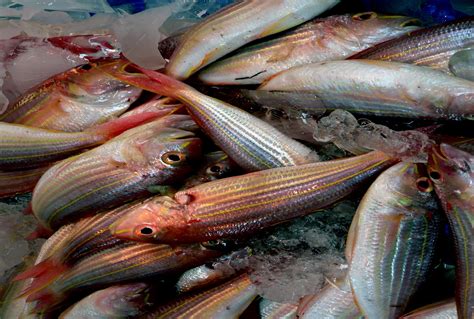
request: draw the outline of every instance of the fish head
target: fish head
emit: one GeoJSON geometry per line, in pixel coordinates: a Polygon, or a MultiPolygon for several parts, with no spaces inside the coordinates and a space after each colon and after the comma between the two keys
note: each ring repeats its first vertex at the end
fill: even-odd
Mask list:
{"type": "Polygon", "coordinates": [[[121,239],[132,240],[142,242],[156,242],[173,235],[173,229],[184,221],[184,206],[180,205],[171,198],[166,196],[157,196],[152,198],[145,203],[131,210],[111,225],[110,230],[113,235],[121,239]]]}
{"type": "Polygon", "coordinates": [[[439,195],[443,197],[447,194],[456,194],[460,195],[467,192],[472,194],[472,190],[474,185],[474,156],[455,147],[447,144],[440,144],[442,145],[432,147],[432,149],[429,155],[428,168],[430,178],[434,184],[439,195]]]}
{"type": "Polygon", "coordinates": [[[421,21],[411,17],[395,15],[387,15],[374,12],[364,12],[355,14],[351,17],[353,28],[351,28],[351,32],[355,32],[364,37],[373,36],[375,41],[379,42],[381,40],[386,40],[388,36],[392,36],[392,37],[416,30],[421,26],[421,21]],[[378,36],[382,36],[386,37],[378,40],[378,36]]]}
{"type": "Polygon", "coordinates": [[[204,165],[197,173],[197,174],[189,178],[184,185],[184,189],[192,187],[211,181],[231,176],[232,172],[235,172],[238,168],[237,164],[228,157],[228,155],[221,151],[216,151],[205,155],[205,161],[204,165]]]}

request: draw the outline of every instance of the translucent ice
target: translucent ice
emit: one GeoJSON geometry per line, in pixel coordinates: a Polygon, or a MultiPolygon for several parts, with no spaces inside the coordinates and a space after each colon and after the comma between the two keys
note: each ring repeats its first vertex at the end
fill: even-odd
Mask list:
{"type": "Polygon", "coordinates": [[[427,151],[433,142],[426,134],[420,131],[413,130],[401,131],[395,131],[385,126],[373,123],[366,120],[357,120],[351,113],[341,110],[335,110],[328,116],[321,119],[316,125],[313,137],[316,141],[323,142],[332,142],[340,148],[354,154],[361,154],[373,150],[380,150],[390,155],[407,161],[418,162],[426,162],[427,158],[427,151]]]}

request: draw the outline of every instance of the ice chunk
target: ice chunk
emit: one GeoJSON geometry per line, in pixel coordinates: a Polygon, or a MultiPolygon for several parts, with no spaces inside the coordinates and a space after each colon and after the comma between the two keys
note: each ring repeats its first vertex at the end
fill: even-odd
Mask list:
{"type": "Polygon", "coordinates": [[[373,123],[367,120],[358,121],[351,113],[341,110],[335,110],[328,116],[323,118],[317,123],[313,136],[316,141],[323,142],[332,142],[340,148],[354,154],[361,154],[373,150],[380,150],[390,155],[407,161],[416,162],[426,162],[428,150],[434,142],[423,132],[414,130],[400,131],[395,131],[385,126],[373,123]]]}

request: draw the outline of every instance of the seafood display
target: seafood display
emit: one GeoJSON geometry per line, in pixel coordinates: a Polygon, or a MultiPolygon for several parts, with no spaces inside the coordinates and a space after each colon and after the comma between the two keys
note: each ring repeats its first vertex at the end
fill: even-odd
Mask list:
{"type": "MultiPolygon", "coordinates": [[[[192,2],[166,1],[154,9],[137,8],[138,2],[109,4],[104,0],[104,11],[58,11],[59,5],[30,14],[39,20],[27,21],[28,4],[11,4],[5,14],[23,10],[20,21],[0,19],[0,303],[0,319],[78,318],[323,319],[474,318],[474,129],[474,19],[467,16],[434,26],[422,17],[399,16],[394,12],[360,12],[361,3],[335,0],[215,0],[192,2]],[[39,26],[50,35],[31,36],[32,29],[39,26]],[[51,17],[63,22],[59,25],[43,25],[51,17]],[[84,19],[83,28],[69,20],[84,19]],[[145,13],[126,14],[130,7],[145,13]]],[[[90,1],[79,1],[84,9],[90,1]]]]}

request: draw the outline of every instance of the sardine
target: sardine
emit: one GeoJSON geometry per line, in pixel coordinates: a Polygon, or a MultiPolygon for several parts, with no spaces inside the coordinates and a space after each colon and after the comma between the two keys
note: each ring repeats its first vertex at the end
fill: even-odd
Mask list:
{"type": "Polygon", "coordinates": [[[331,283],[327,285],[316,295],[306,296],[300,300],[297,313],[298,317],[296,318],[307,319],[317,318],[332,319],[358,319],[363,317],[359,309],[355,303],[351,289],[349,278],[346,276],[344,279],[337,283],[331,283]]]}
{"type": "Polygon", "coordinates": [[[297,304],[292,304],[275,302],[267,299],[262,299],[259,304],[259,308],[260,314],[261,319],[296,319],[297,304]]]}
{"type": "Polygon", "coordinates": [[[449,62],[454,53],[467,48],[474,48],[474,17],[467,17],[431,27],[414,31],[400,37],[381,43],[354,55],[349,59],[365,59],[402,62],[425,66],[441,70],[445,72],[449,72],[449,62]]]}
{"type": "Polygon", "coordinates": [[[101,146],[74,157],[69,158],[54,165],[42,176],[33,193],[32,206],[34,214],[45,227],[53,229],[73,219],[118,205],[128,200],[144,197],[148,194],[147,187],[151,185],[173,183],[183,178],[191,169],[192,162],[196,160],[200,153],[201,140],[195,137],[192,132],[180,129],[194,129],[194,124],[187,115],[171,115],[125,132],[101,146]]]}
{"type": "Polygon", "coordinates": [[[185,84],[160,73],[144,69],[132,64],[119,62],[102,66],[103,70],[123,81],[162,95],[174,98],[185,104],[189,112],[198,124],[213,140],[227,154],[240,166],[249,171],[254,171],[276,167],[305,164],[316,161],[319,159],[314,151],[302,144],[286,136],[267,123],[234,106],[203,94],[185,84]]]}
{"type": "Polygon", "coordinates": [[[12,171],[8,172],[4,171],[0,171],[0,198],[9,197],[24,193],[31,192],[34,188],[37,182],[45,172],[49,169],[49,166],[20,171],[12,171]]]}
{"type": "Polygon", "coordinates": [[[340,0],[284,0],[276,2],[272,0],[245,0],[229,6],[209,17],[186,32],[183,36],[178,47],[174,52],[166,69],[168,74],[178,79],[185,79],[198,70],[239,47],[254,40],[285,30],[309,20],[337,4],[340,0]]]}
{"type": "Polygon", "coordinates": [[[372,152],[367,154],[350,158],[289,167],[271,169],[209,182],[176,193],[173,199],[166,197],[156,197],[154,202],[149,202],[146,209],[137,209],[113,224],[110,229],[115,235],[125,239],[165,242],[188,242],[205,241],[222,238],[244,236],[260,231],[265,228],[299,217],[331,204],[342,198],[394,163],[392,159],[380,152],[372,152]]]}
{"type": "Polygon", "coordinates": [[[400,319],[458,319],[456,308],[456,304],[454,300],[450,299],[451,300],[447,300],[437,303],[433,304],[414,310],[411,312],[402,316],[400,319]]]}
{"type": "Polygon", "coordinates": [[[454,119],[469,118],[474,115],[474,82],[451,76],[440,71],[418,66],[403,63],[368,60],[348,60],[316,63],[295,67],[274,76],[260,86],[259,90],[275,92],[283,92],[306,94],[313,97],[314,109],[323,108],[330,109],[339,108],[360,113],[387,116],[423,118],[441,118],[454,119]]]}
{"type": "Polygon", "coordinates": [[[463,319],[471,319],[474,315],[474,186],[474,156],[447,144],[441,144],[438,149],[434,147],[428,162],[429,175],[434,184],[437,195],[440,199],[449,222],[452,235],[454,240],[456,256],[456,292],[455,296],[457,308],[458,318],[463,319]]]}
{"type": "Polygon", "coordinates": [[[61,319],[77,319],[92,318],[111,319],[135,317],[143,313],[146,306],[146,300],[148,296],[148,285],[144,283],[134,283],[108,287],[108,288],[97,291],[84,298],[63,312],[59,317],[61,319]]]}
{"type": "Polygon", "coordinates": [[[371,186],[361,201],[353,221],[357,226],[350,230],[354,238],[347,238],[352,247],[347,247],[352,251],[348,255],[350,261],[349,268],[349,276],[354,297],[363,315],[368,318],[397,318],[402,314],[410,299],[425,280],[433,264],[441,221],[437,203],[431,183],[422,164],[399,163],[381,174],[371,186]]]}
{"type": "Polygon", "coordinates": [[[244,274],[230,281],[224,283],[218,286],[203,292],[186,296],[160,307],[155,311],[144,318],[155,318],[179,319],[195,318],[218,319],[229,319],[233,318],[237,319],[257,295],[256,287],[251,281],[248,275],[244,274]]]}
{"type": "Polygon", "coordinates": [[[155,113],[142,113],[122,119],[117,119],[110,122],[99,125],[82,132],[66,132],[56,131],[17,124],[6,123],[0,122],[0,170],[22,170],[35,167],[44,166],[78,153],[87,148],[92,148],[105,142],[129,129],[150,121],[157,117],[155,113]]]}
{"type": "Polygon", "coordinates": [[[342,15],[313,20],[277,38],[241,49],[228,58],[215,62],[199,73],[199,79],[207,84],[222,85],[260,84],[265,80],[277,73],[295,66],[311,63],[334,60],[342,60],[355,53],[361,51],[381,42],[404,34],[404,33],[418,29],[414,25],[418,20],[408,17],[379,15],[374,12],[366,12],[353,15],[342,15]]]}
{"type": "Polygon", "coordinates": [[[104,63],[110,63],[110,59],[103,62],[84,64],[54,76],[28,91],[16,101],[9,105],[6,111],[0,115],[0,121],[8,122],[48,129],[70,132],[78,132],[90,127],[107,121],[125,112],[138,97],[142,90],[117,80],[101,71],[99,66],[104,63]]]}

